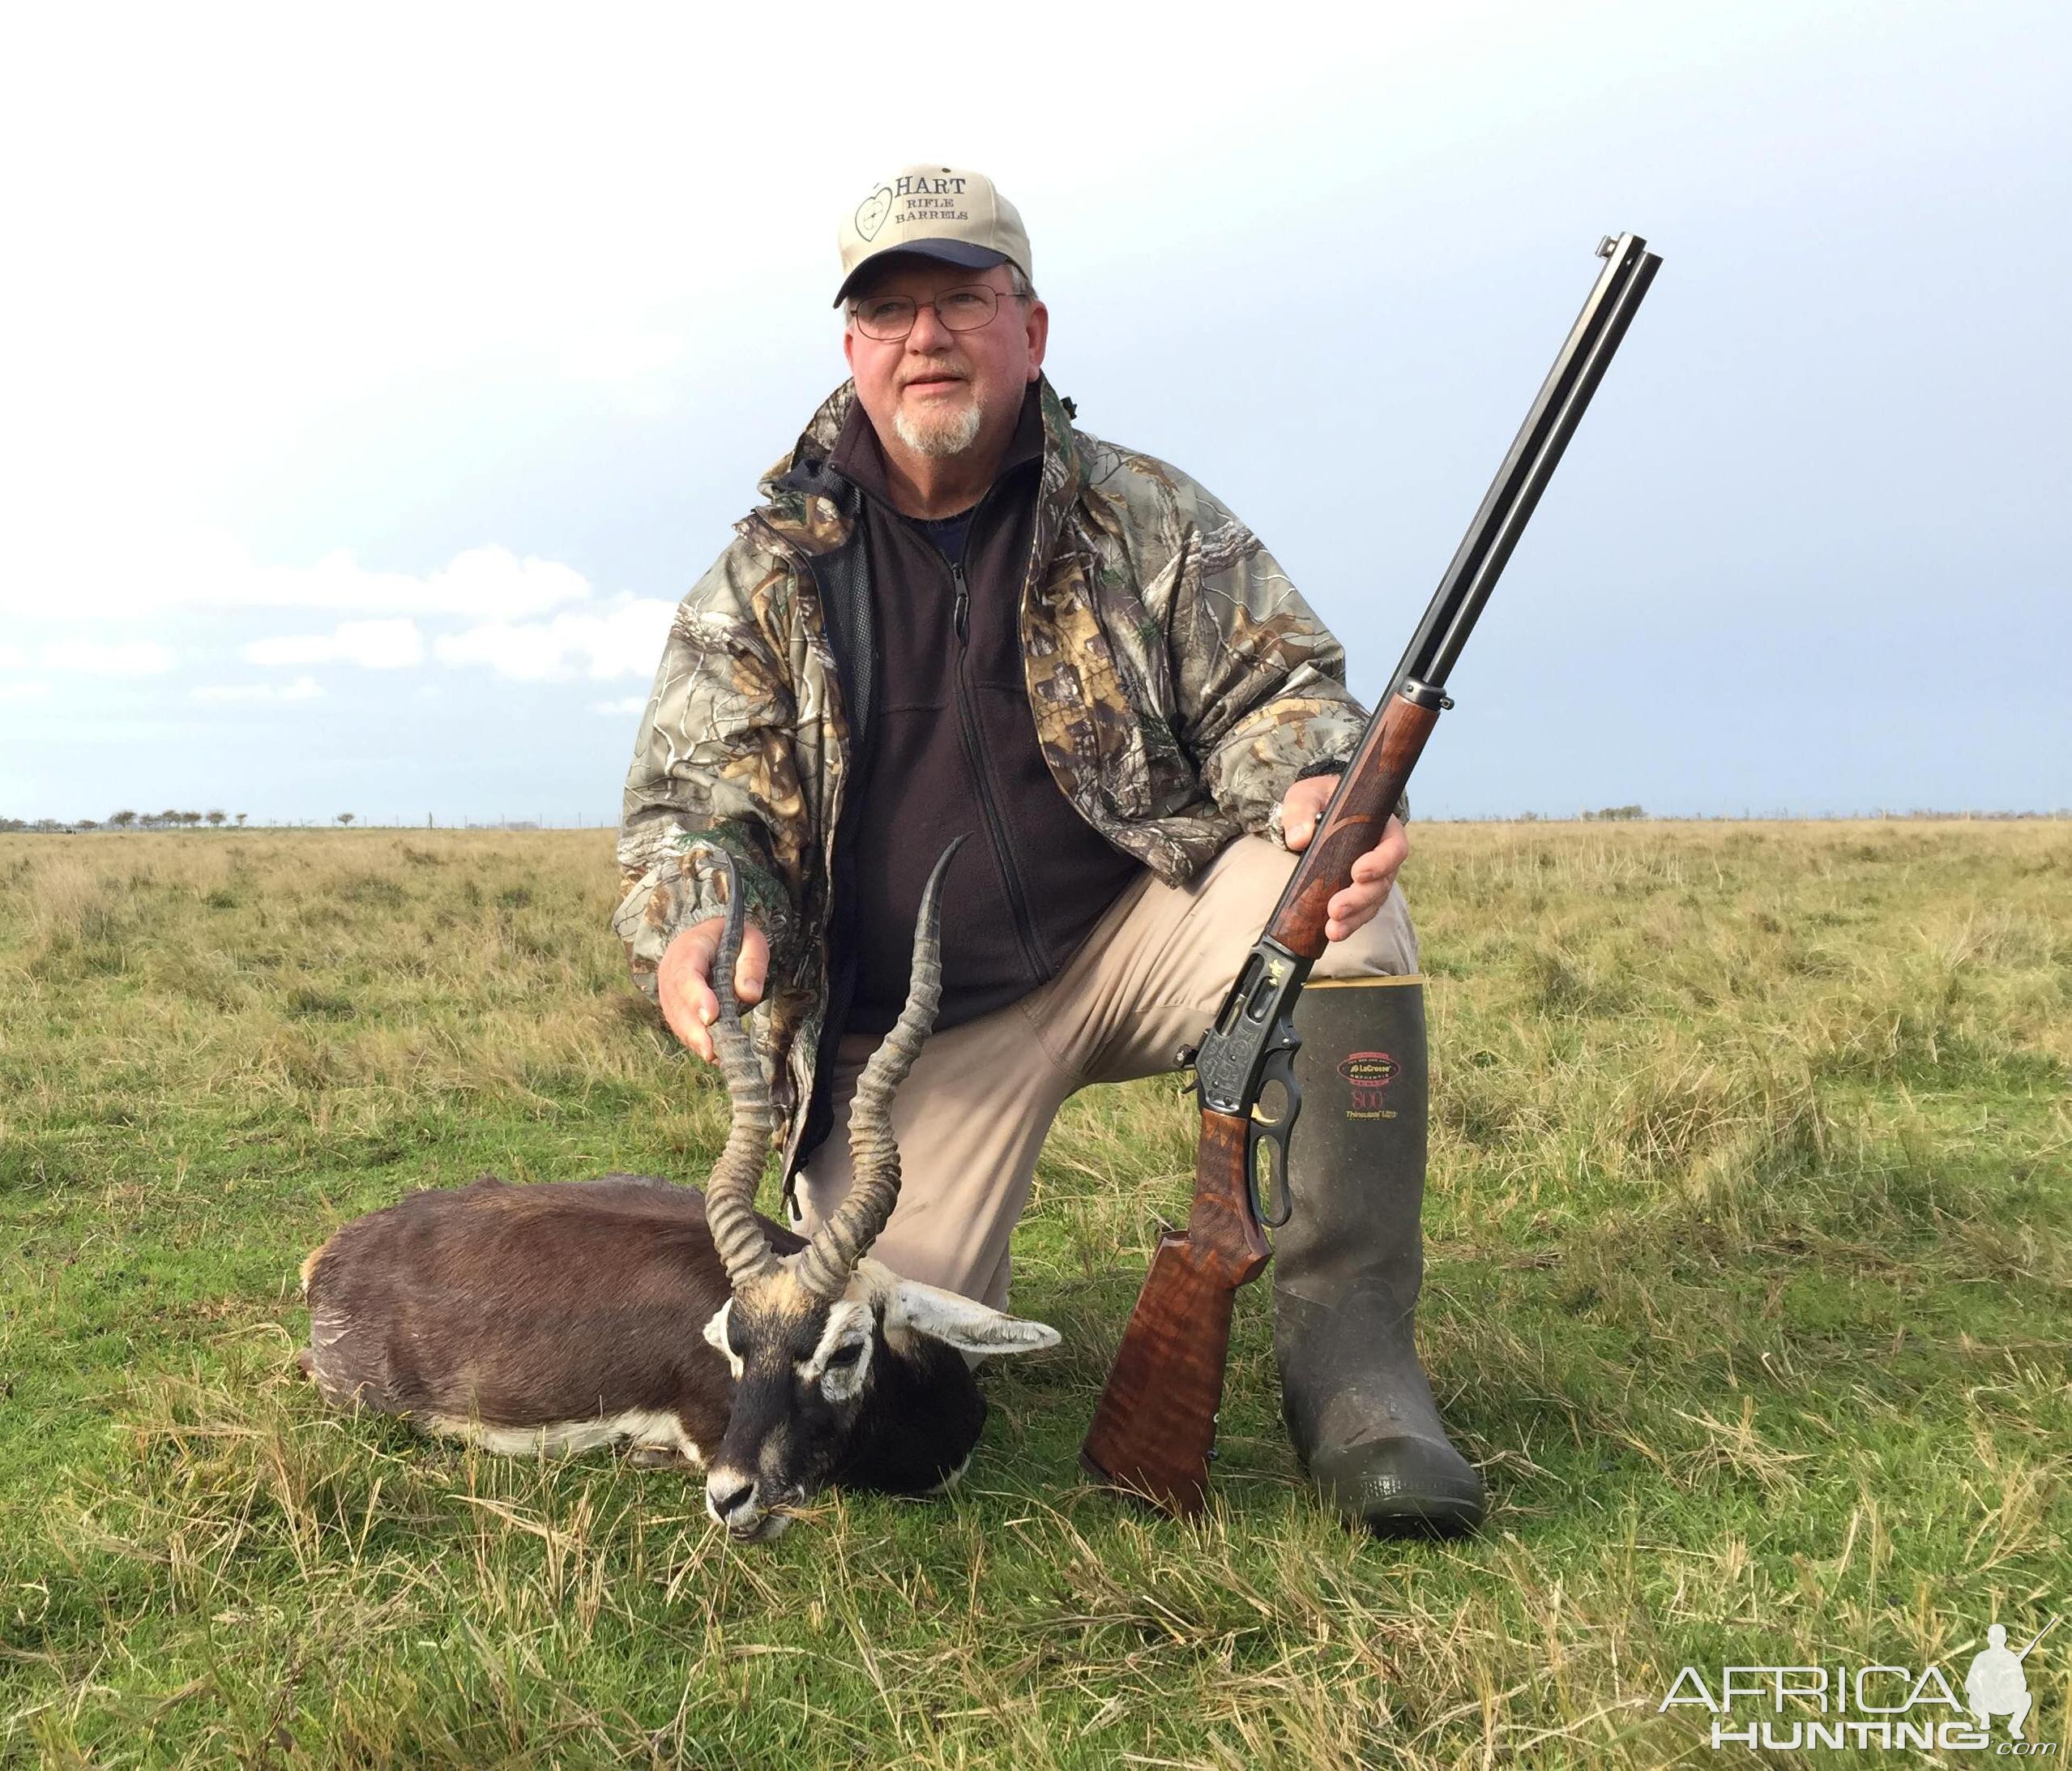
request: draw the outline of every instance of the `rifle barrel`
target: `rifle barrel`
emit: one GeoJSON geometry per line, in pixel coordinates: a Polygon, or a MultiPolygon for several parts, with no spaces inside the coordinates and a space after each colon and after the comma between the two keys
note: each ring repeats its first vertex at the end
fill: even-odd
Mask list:
{"type": "Polygon", "coordinates": [[[1661,262],[1640,236],[1627,233],[1601,242],[1599,252],[1608,260],[1589,294],[1391,681],[1392,695],[1408,678],[1442,689],[1661,262]]]}
{"type": "Polygon", "coordinates": [[[2054,1615],[2047,1623],[2016,1657],[2018,1662],[2023,1661],[2061,1619],[2054,1615]]]}

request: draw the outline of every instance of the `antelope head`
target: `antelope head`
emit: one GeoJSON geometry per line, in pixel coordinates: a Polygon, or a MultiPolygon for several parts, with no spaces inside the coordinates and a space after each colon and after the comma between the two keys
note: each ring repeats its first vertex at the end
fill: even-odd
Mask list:
{"type": "Polygon", "coordinates": [[[866,1464],[875,1485],[925,1491],[955,1479],[985,1409],[964,1357],[1023,1352],[1057,1345],[1058,1333],[942,1290],[902,1279],[865,1256],[891,1216],[901,1173],[890,1119],[891,1101],[932,1026],[940,996],[939,906],[942,880],[962,837],[946,848],[929,877],[917,922],[908,995],[900,1017],[858,1077],[848,1122],[854,1180],[848,1196],[801,1251],[782,1259],[771,1250],[752,1208],[771,1135],[768,1090],[740,1020],[732,982],[743,914],[739,885],[728,861],[728,912],[712,977],[720,1008],[714,1031],[716,1054],[732,1096],[733,1119],[727,1145],[706,1187],[707,1224],[729,1278],[733,1297],[705,1324],[705,1339],[725,1358],[735,1383],[727,1431],[707,1469],[707,1511],[738,1539],[775,1537],[790,1522],[785,1509],[866,1464]],[[955,1452],[945,1461],[945,1432],[955,1452]]]}

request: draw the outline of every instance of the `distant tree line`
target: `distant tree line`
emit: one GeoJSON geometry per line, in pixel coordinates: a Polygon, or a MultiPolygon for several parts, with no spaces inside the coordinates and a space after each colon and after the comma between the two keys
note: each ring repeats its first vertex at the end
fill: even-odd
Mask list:
{"type": "MultiPolygon", "coordinates": [[[[212,828],[220,828],[232,818],[222,809],[211,809],[206,812],[169,809],[156,813],[141,813],[126,808],[111,814],[107,822],[109,828],[119,829],[192,828],[204,822],[212,828]]],[[[237,813],[233,820],[239,828],[246,823],[249,814],[237,813]]]]}
{"type": "MultiPolygon", "coordinates": [[[[153,813],[126,808],[112,812],[105,821],[105,828],[121,831],[191,828],[205,823],[213,829],[230,823],[240,829],[246,826],[249,814],[240,811],[233,815],[220,808],[202,811],[169,808],[153,813]]],[[[0,815],[0,832],[30,832],[42,833],[94,831],[104,828],[102,822],[90,819],[65,820],[45,818],[32,821],[0,815]]],[[[357,814],[348,811],[333,815],[335,823],[348,829],[357,821],[357,814]]]]}
{"type": "MultiPolygon", "coordinates": [[[[230,814],[220,808],[202,811],[169,809],[154,813],[141,813],[131,809],[122,809],[109,815],[105,828],[117,830],[194,828],[205,823],[213,828],[231,823],[241,828],[247,823],[248,813],[230,814]]],[[[0,832],[62,832],[66,831],[91,832],[104,828],[102,822],[90,819],[63,820],[45,818],[31,821],[0,816],[0,832]]]]}

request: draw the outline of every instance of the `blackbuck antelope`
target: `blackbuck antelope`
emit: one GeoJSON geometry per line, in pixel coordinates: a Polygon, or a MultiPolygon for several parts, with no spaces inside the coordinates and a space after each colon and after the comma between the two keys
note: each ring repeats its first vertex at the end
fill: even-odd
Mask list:
{"type": "Polygon", "coordinates": [[[537,1455],[621,1444],[644,1464],[705,1466],[707,1512],[741,1540],[777,1535],[793,1508],[830,1483],[920,1495],[944,1488],[959,1475],[979,1435],[986,1408],[964,1356],[1020,1353],[1057,1344],[1056,1330],[896,1276],[865,1254],[889,1219],[901,1180],[890,1104],[932,1025],[940,993],[939,900],[954,842],[931,874],[916,928],[910,989],[902,1016],[860,1076],[849,1118],[855,1184],[841,1206],[810,1240],[753,1211],[772,1124],[767,1089],[740,1018],[732,982],[744,922],[741,892],[730,866],[725,928],[714,968],[716,1053],[732,1099],[731,1133],[704,1191],[638,1175],[513,1187],[487,1176],[469,1187],[424,1191],[344,1226],[303,1264],[312,1334],[301,1362],[330,1403],[404,1416],[423,1430],[463,1436],[494,1451],[537,1455]]]}

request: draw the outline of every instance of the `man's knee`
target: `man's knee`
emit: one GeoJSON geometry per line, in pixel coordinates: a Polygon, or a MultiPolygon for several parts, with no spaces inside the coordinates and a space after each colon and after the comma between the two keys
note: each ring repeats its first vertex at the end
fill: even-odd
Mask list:
{"type": "MultiPolygon", "coordinates": [[[[1313,970],[1318,977],[1409,975],[1419,969],[1419,944],[1401,887],[1395,884],[1372,919],[1343,941],[1328,943],[1313,970]]],[[[1259,837],[1240,837],[1219,857],[1204,887],[1230,904],[1229,920],[1235,933],[1238,904],[1244,903],[1255,939],[1294,871],[1300,858],[1259,837]]],[[[1240,952],[1233,950],[1229,956],[1233,967],[1240,952]]]]}

